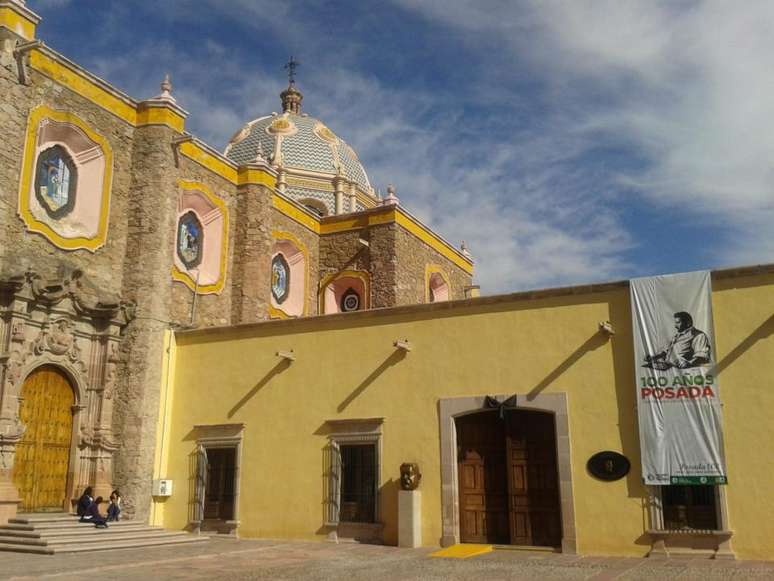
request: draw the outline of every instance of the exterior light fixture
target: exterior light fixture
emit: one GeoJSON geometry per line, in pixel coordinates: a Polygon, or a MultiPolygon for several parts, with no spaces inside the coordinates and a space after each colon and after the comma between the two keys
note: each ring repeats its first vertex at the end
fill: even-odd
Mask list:
{"type": "Polygon", "coordinates": [[[288,362],[292,362],[295,361],[295,355],[293,350],[288,351],[277,351],[275,356],[279,357],[288,362]]]}

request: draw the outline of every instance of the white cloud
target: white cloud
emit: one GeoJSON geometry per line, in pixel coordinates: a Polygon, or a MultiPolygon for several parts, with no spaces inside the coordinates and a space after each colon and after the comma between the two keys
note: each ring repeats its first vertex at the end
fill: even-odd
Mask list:
{"type": "Polygon", "coordinates": [[[555,110],[572,110],[578,115],[572,132],[595,137],[598,142],[630,149],[646,163],[618,175],[617,183],[636,192],[642,201],[680,219],[708,225],[705,246],[714,249],[715,263],[771,262],[774,231],[770,226],[774,205],[774,72],[770,56],[774,51],[774,4],[767,1],[746,2],[744,6],[722,1],[692,2],[615,1],[531,2],[459,2],[453,11],[437,0],[398,0],[399,5],[467,35],[468,41],[482,50],[494,40],[514,60],[530,66],[532,74],[547,85],[555,110]],[[712,232],[731,231],[722,239],[712,232]]]}
{"type": "MultiPolygon", "coordinates": [[[[631,264],[634,236],[624,228],[621,213],[645,204],[669,217],[669,226],[679,229],[681,219],[725,233],[723,237],[709,234],[700,244],[714,264],[770,261],[774,237],[771,229],[774,138],[774,72],[768,62],[774,43],[768,32],[774,22],[774,5],[751,2],[741,11],[726,3],[583,2],[531,3],[457,1],[453,10],[441,0],[397,0],[398,9],[430,20],[429,35],[445,28],[469,61],[481,65],[470,71],[463,87],[417,89],[365,75],[369,51],[400,51],[398,46],[369,46],[356,37],[344,43],[305,15],[298,5],[240,1],[223,5],[207,0],[206,6],[276,40],[286,54],[309,55],[317,62],[301,68],[306,111],[319,117],[356,148],[377,188],[394,181],[405,206],[456,244],[464,238],[476,258],[478,279],[487,292],[608,279],[652,268],[652,264],[631,264]],[[515,83],[516,77],[528,77],[537,86],[538,111],[515,83]],[[609,166],[605,158],[610,152],[631,157],[638,163],[609,166]]],[[[209,12],[188,0],[163,3],[165,19],[194,21],[202,32],[201,51],[188,51],[170,41],[145,44],[126,57],[95,59],[96,71],[137,97],[153,96],[164,72],[171,71],[178,101],[192,113],[187,126],[218,148],[247,120],[277,109],[283,81],[279,64],[268,63],[205,27],[209,12]]]]}

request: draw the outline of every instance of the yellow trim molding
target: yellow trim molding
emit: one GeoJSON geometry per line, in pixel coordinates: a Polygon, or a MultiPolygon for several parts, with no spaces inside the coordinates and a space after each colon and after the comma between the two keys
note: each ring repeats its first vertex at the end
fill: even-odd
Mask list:
{"type": "Polygon", "coordinates": [[[40,105],[32,110],[29,115],[24,150],[20,183],[18,213],[28,230],[42,235],[59,248],[66,250],[78,250],[83,249],[94,252],[104,244],[107,239],[112,181],[113,161],[112,150],[107,139],[93,131],[85,122],[72,113],[54,110],[44,105],[40,105]],[[98,144],[105,158],[105,167],[102,186],[100,215],[98,221],[97,234],[92,238],[80,237],[66,238],[57,233],[47,224],[34,217],[30,210],[29,203],[34,175],[35,158],[40,122],[46,118],[62,123],[69,123],[79,128],[89,139],[98,144]]]}
{"type": "Polygon", "coordinates": [[[282,214],[308,229],[316,234],[321,234],[321,226],[319,220],[295,206],[294,204],[285,198],[275,193],[272,197],[272,206],[282,214]]]}
{"type": "Polygon", "coordinates": [[[193,141],[183,142],[179,147],[179,152],[216,174],[222,177],[233,184],[237,184],[237,170],[214,155],[193,141]]]}
{"type": "Polygon", "coordinates": [[[10,30],[21,37],[25,40],[30,41],[35,39],[36,27],[41,18],[30,10],[18,5],[4,3],[0,8],[0,27],[10,30]]]}
{"type": "Polygon", "coordinates": [[[396,222],[423,242],[435,250],[444,257],[469,274],[473,275],[473,265],[472,261],[467,259],[454,249],[446,242],[441,239],[402,210],[398,209],[396,212],[396,222]]]}
{"type": "Polygon", "coordinates": [[[243,166],[238,169],[238,178],[237,185],[247,185],[252,184],[263,185],[273,189],[276,187],[276,177],[269,172],[255,167],[243,166]]]}
{"type": "Polygon", "coordinates": [[[452,286],[449,277],[444,269],[440,265],[432,264],[427,264],[425,270],[425,302],[429,304],[430,300],[429,285],[432,274],[438,274],[442,277],[448,288],[448,292],[449,300],[452,300],[452,286]]]}
{"type": "Polygon", "coordinates": [[[137,113],[136,120],[136,126],[157,125],[164,125],[180,133],[184,132],[185,122],[185,118],[170,108],[164,107],[150,107],[141,109],[137,113]]]}
{"type": "Polygon", "coordinates": [[[362,310],[366,310],[370,309],[370,300],[371,296],[370,281],[370,275],[367,271],[345,270],[330,274],[323,278],[320,283],[320,288],[318,292],[318,314],[324,314],[324,297],[325,291],[330,284],[342,278],[357,278],[363,282],[364,292],[364,300],[365,304],[362,310]]]}
{"type": "MultiPolygon", "coordinates": [[[[308,316],[308,303],[309,279],[310,277],[309,272],[310,266],[308,249],[299,239],[289,232],[273,230],[271,234],[274,241],[287,241],[294,245],[304,255],[304,276],[303,299],[303,307],[302,316],[308,316]]],[[[292,318],[295,316],[285,313],[281,308],[277,308],[269,304],[269,310],[270,318],[292,318]]]]}
{"type": "MultiPolygon", "coordinates": [[[[220,210],[223,217],[222,240],[220,262],[220,274],[216,283],[196,287],[196,282],[187,271],[182,271],[173,264],[172,275],[173,280],[183,283],[192,291],[202,295],[207,294],[218,294],[224,289],[227,274],[229,220],[228,209],[225,202],[215,195],[202,183],[180,179],[177,186],[186,191],[195,191],[203,194],[220,210]]],[[[177,236],[174,241],[177,243],[177,236]]]]}
{"type": "Polygon", "coordinates": [[[34,69],[50,78],[132,125],[136,127],[137,121],[136,106],[121,99],[107,91],[80,71],[70,66],[65,66],[38,48],[30,52],[30,66],[34,69]]]}

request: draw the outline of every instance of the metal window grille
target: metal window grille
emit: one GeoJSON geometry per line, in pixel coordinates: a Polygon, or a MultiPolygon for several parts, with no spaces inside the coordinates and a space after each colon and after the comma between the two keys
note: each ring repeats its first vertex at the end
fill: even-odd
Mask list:
{"type": "Polygon", "coordinates": [[[375,522],[376,480],[376,447],[372,444],[347,444],[340,446],[341,457],[340,510],[339,520],[347,522],[362,522],[371,523],[375,522]]]}
{"type": "Polygon", "coordinates": [[[662,495],[664,526],[666,530],[718,530],[718,521],[715,487],[711,485],[699,486],[689,486],[674,485],[662,487],[662,495]]]}

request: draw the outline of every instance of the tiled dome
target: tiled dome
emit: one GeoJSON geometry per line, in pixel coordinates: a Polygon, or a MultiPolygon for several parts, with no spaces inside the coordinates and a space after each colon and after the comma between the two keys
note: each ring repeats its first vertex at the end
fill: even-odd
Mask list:
{"type": "Polygon", "coordinates": [[[290,170],[294,169],[314,172],[327,175],[332,179],[339,173],[348,180],[355,183],[365,192],[370,192],[371,188],[367,175],[354,150],[320,121],[315,118],[287,111],[282,114],[262,117],[248,123],[232,138],[225,151],[226,156],[240,165],[255,161],[259,156],[273,164],[290,170]]]}

